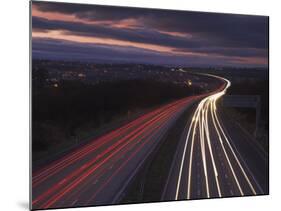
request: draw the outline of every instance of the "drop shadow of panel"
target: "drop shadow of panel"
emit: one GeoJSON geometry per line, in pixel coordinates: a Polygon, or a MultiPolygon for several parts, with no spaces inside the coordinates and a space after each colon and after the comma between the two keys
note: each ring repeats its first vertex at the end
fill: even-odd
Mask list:
{"type": "Polygon", "coordinates": [[[21,201],[16,204],[20,207],[20,208],[25,210],[29,210],[29,203],[24,201],[21,201]]]}

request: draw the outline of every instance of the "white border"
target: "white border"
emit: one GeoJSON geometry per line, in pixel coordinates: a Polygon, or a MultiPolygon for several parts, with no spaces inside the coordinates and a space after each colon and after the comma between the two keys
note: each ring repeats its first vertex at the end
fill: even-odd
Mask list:
{"type": "MultiPolygon", "coordinates": [[[[0,190],[1,210],[11,210],[15,211],[28,209],[29,176],[28,155],[29,148],[28,144],[29,136],[29,28],[29,4],[28,0],[1,1],[1,40],[1,76],[0,91],[1,89],[0,112],[0,124],[1,157],[0,190]]],[[[280,40],[281,36],[280,29],[280,24],[281,16],[278,1],[269,0],[265,1],[255,0],[237,0],[233,1],[217,0],[194,0],[190,1],[174,0],[133,0],[105,0],[101,1],[93,0],[67,0],[67,2],[71,2],[112,5],[185,10],[213,12],[235,13],[265,15],[270,15],[270,128],[270,196],[218,199],[178,202],[172,202],[100,207],[89,208],[67,209],[68,210],[100,210],[104,211],[111,210],[121,211],[153,209],[159,209],[166,211],[173,209],[180,210],[223,210],[231,211],[244,210],[276,210],[279,206],[279,200],[280,196],[279,189],[281,186],[280,162],[281,138],[279,134],[280,127],[280,97],[279,84],[281,79],[280,56],[280,40]]]]}

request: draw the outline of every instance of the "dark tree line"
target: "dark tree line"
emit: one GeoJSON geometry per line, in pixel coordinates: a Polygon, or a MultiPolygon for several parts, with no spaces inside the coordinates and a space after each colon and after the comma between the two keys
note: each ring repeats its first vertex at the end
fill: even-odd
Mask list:
{"type": "Polygon", "coordinates": [[[129,112],[152,107],[177,99],[194,94],[199,89],[192,90],[193,88],[180,86],[170,83],[166,83],[153,80],[145,80],[121,81],[102,83],[94,85],[84,83],[76,81],[61,81],[57,87],[49,86],[44,85],[44,81],[41,77],[46,77],[39,74],[34,80],[38,80],[33,87],[32,119],[33,133],[32,131],[33,141],[33,152],[47,150],[48,148],[69,140],[72,137],[79,137],[84,126],[90,124],[93,129],[97,128],[106,123],[113,121],[118,117],[127,115],[129,112]]]}

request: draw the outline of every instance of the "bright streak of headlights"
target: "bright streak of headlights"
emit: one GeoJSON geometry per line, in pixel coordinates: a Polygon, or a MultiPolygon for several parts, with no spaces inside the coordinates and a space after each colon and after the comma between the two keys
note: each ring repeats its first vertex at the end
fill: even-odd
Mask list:
{"type": "Polygon", "coordinates": [[[188,161],[187,193],[186,198],[190,200],[192,190],[191,188],[192,184],[191,184],[194,149],[195,142],[195,138],[199,137],[200,148],[205,180],[206,192],[206,197],[210,198],[209,181],[207,164],[206,159],[207,161],[206,154],[207,156],[206,145],[211,159],[211,164],[215,178],[217,190],[219,197],[222,197],[221,189],[219,181],[219,175],[213,153],[212,142],[209,129],[209,123],[211,120],[215,129],[215,133],[219,139],[219,142],[224,154],[236,184],[241,195],[243,196],[244,194],[236,173],[235,172],[233,165],[230,160],[229,156],[225,147],[229,147],[230,150],[235,159],[234,161],[237,163],[250,187],[253,193],[256,194],[255,190],[240,162],[233,149],[229,141],[217,116],[217,108],[216,104],[218,99],[224,95],[231,84],[229,80],[223,78],[218,76],[209,75],[209,76],[217,78],[226,82],[226,86],[220,91],[205,98],[201,100],[196,109],[191,122],[186,139],[182,157],[181,162],[176,191],[175,200],[179,199],[179,191],[180,191],[183,172],[183,168],[186,158],[186,154],[188,146],[188,143],[190,143],[190,152],[188,161]],[[199,131],[198,135],[196,137],[196,131],[199,131]],[[208,119],[208,115],[212,116],[208,119]]]}

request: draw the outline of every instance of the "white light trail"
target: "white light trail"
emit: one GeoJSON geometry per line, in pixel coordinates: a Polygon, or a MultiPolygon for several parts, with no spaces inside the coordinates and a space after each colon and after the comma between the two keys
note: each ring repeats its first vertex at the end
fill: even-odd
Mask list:
{"type": "Polygon", "coordinates": [[[179,199],[179,194],[180,190],[184,190],[186,187],[186,198],[189,199],[191,198],[192,189],[192,185],[191,181],[192,175],[193,157],[196,143],[200,146],[201,156],[204,173],[204,178],[206,185],[206,196],[207,198],[211,197],[209,186],[210,178],[208,174],[207,160],[207,156],[211,156],[211,166],[213,170],[218,196],[222,198],[222,194],[219,180],[220,176],[217,169],[217,164],[215,160],[212,146],[212,142],[210,134],[209,126],[210,120],[214,126],[215,130],[213,131],[217,136],[219,140],[220,145],[227,162],[239,191],[242,196],[245,195],[243,191],[232,163],[227,152],[226,147],[230,149],[231,153],[235,159],[233,160],[239,167],[243,175],[250,187],[253,193],[256,194],[256,192],[251,182],[239,160],[231,145],[228,137],[226,136],[222,126],[218,118],[216,104],[218,99],[223,96],[231,84],[228,80],[218,76],[208,75],[209,76],[217,78],[226,82],[226,86],[221,90],[212,95],[208,96],[201,100],[196,109],[193,115],[185,142],[178,178],[176,192],[175,196],[175,200],[179,199]],[[188,160],[187,169],[188,170],[187,179],[187,187],[181,186],[182,178],[185,174],[183,174],[183,167],[188,160]],[[188,159],[186,159],[187,153],[189,147],[190,147],[190,151],[188,159]],[[208,115],[212,116],[209,120],[208,115]],[[199,142],[196,141],[198,137],[199,142]]]}
{"type": "Polygon", "coordinates": [[[253,193],[254,194],[256,195],[257,194],[252,184],[249,179],[249,178],[246,173],[239,160],[230,143],[229,140],[225,134],[225,132],[224,132],[222,127],[218,119],[216,112],[214,112],[214,114],[216,121],[217,122],[222,133],[232,153],[235,158],[235,159],[241,170],[245,178],[253,193]]]}
{"type": "Polygon", "coordinates": [[[212,163],[215,176],[216,184],[219,196],[220,197],[222,197],[221,190],[218,178],[218,174],[216,164],[214,159],[213,152],[211,145],[210,137],[209,132],[209,128],[207,122],[208,124],[208,112],[210,103],[208,103],[205,114],[206,121],[205,122],[205,126],[207,138],[207,142],[209,149],[211,157],[211,159],[212,163]]]}

